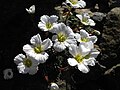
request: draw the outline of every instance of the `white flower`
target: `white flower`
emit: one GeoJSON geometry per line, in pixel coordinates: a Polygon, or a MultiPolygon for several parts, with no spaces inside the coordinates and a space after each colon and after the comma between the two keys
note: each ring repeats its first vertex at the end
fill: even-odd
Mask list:
{"type": "Polygon", "coordinates": [[[72,7],[77,8],[84,8],[86,6],[86,2],[82,0],[78,1],[80,0],[66,0],[66,3],[69,3],[72,7]]]}
{"type": "Polygon", "coordinates": [[[3,72],[4,75],[4,79],[9,79],[13,78],[13,74],[12,69],[5,69],[3,72]]]}
{"type": "Polygon", "coordinates": [[[98,54],[100,54],[96,51],[95,53],[95,50],[91,51],[91,50],[86,48],[84,45],[80,44],[79,46],[75,45],[71,45],[69,49],[70,54],[74,57],[72,58],[68,58],[67,60],[69,65],[72,66],[77,66],[80,71],[84,73],[88,73],[89,72],[89,68],[88,65],[93,66],[95,65],[95,59],[98,54]]]}
{"type": "Polygon", "coordinates": [[[76,15],[80,20],[82,24],[86,25],[95,26],[95,22],[91,19],[90,20],[90,15],[89,17],[88,13],[82,13],[81,15],[79,14],[76,15]]]}
{"type": "Polygon", "coordinates": [[[52,15],[49,17],[48,15],[44,15],[42,16],[41,16],[40,20],[41,20],[38,25],[39,28],[44,31],[48,31],[54,33],[55,29],[55,28],[57,25],[58,16],[54,15],[52,15]]]}
{"type": "Polygon", "coordinates": [[[19,65],[17,67],[19,71],[19,73],[25,74],[28,73],[31,75],[36,74],[38,70],[38,68],[39,62],[28,55],[26,56],[22,54],[18,54],[14,59],[14,63],[15,61],[16,65],[19,65]]]}
{"type": "Polygon", "coordinates": [[[59,86],[55,83],[51,83],[50,90],[59,90],[59,86]]]}
{"type": "Polygon", "coordinates": [[[49,55],[44,51],[50,48],[51,48],[52,44],[53,44],[51,40],[48,38],[43,41],[42,42],[41,37],[38,33],[37,35],[34,35],[31,39],[30,41],[32,45],[27,44],[23,46],[23,51],[29,55],[30,56],[39,61],[39,63],[43,63],[47,61],[45,60],[47,60],[49,55]]]}
{"type": "Polygon", "coordinates": [[[96,43],[97,39],[97,37],[95,35],[91,36],[90,37],[89,33],[82,29],[81,31],[80,29],[80,33],[76,33],[75,36],[76,40],[81,43],[82,42],[87,42],[92,41],[92,43],[96,43]]]}
{"type": "Polygon", "coordinates": [[[65,24],[61,23],[60,23],[57,28],[56,33],[58,35],[54,35],[52,38],[52,39],[54,42],[54,46],[53,46],[56,51],[60,52],[66,49],[67,46],[68,48],[70,44],[76,44],[76,39],[74,38],[74,34],[71,28],[66,26],[65,24]]]}
{"type": "Polygon", "coordinates": [[[35,5],[32,5],[28,10],[26,7],[26,11],[30,14],[34,14],[35,12],[35,5]]]}

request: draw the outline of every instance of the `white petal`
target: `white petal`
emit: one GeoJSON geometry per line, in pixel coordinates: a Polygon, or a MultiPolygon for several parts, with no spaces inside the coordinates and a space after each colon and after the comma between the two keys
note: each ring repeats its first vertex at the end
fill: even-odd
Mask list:
{"type": "Polygon", "coordinates": [[[26,54],[30,54],[30,53],[34,52],[33,47],[31,45],[27,44],[23,46],[23,50],[26,54]]]}
{"type": "Polygon", "coordinates": [[[77,45],[71,44],[69,48],[69,52],[74,58],[78,53],[78,49],[77,45]]]}
{"type": "Polygon", "coordinates": [[[34,14],[35,12],[35,5],[32,5],[28,10],[26,7],[26,11],[30,14],[34,14]]]}
{"type": "Polygon", "coordinates": [[[86,2],[82,0],[80,0],[81,1],[78,1],[79,6],[80,4],[80,8],[84,8],[86,6],[86,2]]]}
{"type": "Polygon", "coordinates": [[[59,26],[59,30],[64,32],[65,30],[66,32],[67,27],[64,23],[60,23],[59,26]]]}
{"type": "Polygon", "coordinates": [[[39,63],[45,63],[49,56],[47,53],[44,52],[40,54],[33,54],[33,56],[37,61],[38,59],[39,63]]]}
{"type": "Polygon", "coordinates": [[[88,41],[90,42],[81,42],[80,44],[84,46],[85,48],[90,50],[90,52],[92,48],[93,50],[94,46],[94,45],[92,41],[88,41]]]}
{"type": "Polygon", "coordinates": [[[32,75],[36,74],[38,70],[38,66],[34,67],[32,67],[30,68],[28,73],[31,75],[32,75]]]}
{"type": "Polygon", "coordinates": [[[97,38],[96,36],[90,36],[89,40],[90,38],[90,42],[91,40],[94,44],[95,42],[96,44],[97,38]]]}
{"type": "Polygon", "coordinates": [[[47,15],[43,15],[43,17],[42,15],[40,19],[42,23],[47,23],[49,20],[49,16],[47,15]]]}
{"type": "Polygon", "coordinates": [[[26,71],[25,70],[25,65],[23,63],[19,63],[17,67],[19,71],[19,73],[27,74],[26,73],[28,72],[26,71]]]}
{"type": "Polygon", "coordinates": [[[66,46],[63,44],[65,43],[55,42],[53,47],[56,51],[61,52],[66,49],[66,46]]]}
{"type": "Polygon", "coordinates": [[[69,35],[75,36],[75,35],[72,29],[68,26],[66,26],[66,34],[69,35]]]}
{"type": "Polygon", "coordinates": [[[50,48],[51,48],[52,44],[53,45],[52,41],[48,38],[46,39],[42,42],[42,43],[44,50],[46,50],[50,48]]]}
{"type": "Polygon", "coordinates": [[[86,31],[82,29],[81,31],[80,29],[80,34],[82,38],[86,38],[89,37],[88,31],[87,33],[86,31]]]}
{"type": "Polygon", "coordinates": [[[83,64],[78,64],[78,68],[81,72],[86,73],[90,72],[89,71],[89,70],[88,66],[87,66],[83,64]]]}
{"type": "MultiPolygon", "coordinates": [[[[30,54],[28,55],[27,53],[27,58],[31,60],[32,62],[32,66],[31,67],[39,65],[39,61],[32,57],[32,55],[30,54]]],[[[35,54],[34,53],[34,55],[35,55],[35,54]]]]}
{"type": "Polygon", "coordinates": [[[81,40],[81,35],[78,33],[76,33],[75,36],[76,39],[79,43],[81,40]]]}
{"type": "Polygon", "coordinates": [[[94,57],[90,57],[89,59],[85,59],[84,62],[85,65],[95,66],[95,61],[96,61],[94,57]]]}
{"type": "Polygon", "coordinates": [[[57,36],[58,35],[53,35],[52,37],[52,41],[58,41],[57,36]]]}
{"type": "Polygon", "coordinates": [[[75,66],[79,63],[73,58],[68,58],[67,60],[69,65],[71,66],[75,66]]]}
{"type": "Polygon", "coordinates": [[[57,23],[53,23],[53,25],[48,31],[52,33],[56,33],[56,32],[58,25],[57,23]]]}
{"type": "Polygon", "coordinates": [[[66,40],[65,42],[66,42],[70,44],[77,44],[76,39],[73,37],[75,36],[69,35],[66,40]]]}
{"type": "Polygon", "coordinates": [[[23,60],[25,57],[26,56],[22,54],[18,54],[14,59],[14,61],[17,65],[22,62],[23,62],[23,60]]]}
{"type": "Polygon", "coordinates": [[[51,15],[49,20],[52,24],[53,23],[57,22],[58,18],[59,17],[55,15],[51,15]]]}
{"type": "Polygon", "coordinates": [[[82,17],[83,19],[82,15],[76,14],[76,15],[82,22],[82,17]]]}
{"type": "Polygon", "coordinates": [[[35,35],[31,38],[30,42],[32,42],[30,43],[36,46],[41,44],[42,42],[41,37],[38,33],[37,35],[35,35]]]}
{"type": "Polygon", "coordinates": [[[90,52],[91,56],[92,57],[96,58],[98,55],[99,54],[101,53],[96,49],[92,49],[91,54],[90,52]]]}
{"type": "Polygon", "coordinates": [[[86,48],[84,45],[80,44],[79,43],[79,47],[77,51],[83,56],[85,56],[89,54],[90,50],[91,49],[86,48]]]}
{"type": "Polygon", "coordinates": [[[80,8],[80,6],[77,2],[77,4],[70,4],[75,8],[80,8]]]}
{"type": "Polygon", "coordinates": [[[90,26],[95,26],[95,22],[91,19],[89,19],[89,22],[88,22],[90,26]]]}
{"type": "Polygon", "coordinates": [[[59,90],[59,86],[55,83],[51,83],[50,90],[59,90]]]}
{"type": "Polygon", "coordinates": [[[81,21],[81,23],[87,26],[90,25],[87,21],[85,22],[81,21]]]}
{"type": "Polygon", "coordinates": [[[39,21],[38,26],[42,31],[45,31],[47,29],[45,24],[41,22],[40,23],[39,21]]]}

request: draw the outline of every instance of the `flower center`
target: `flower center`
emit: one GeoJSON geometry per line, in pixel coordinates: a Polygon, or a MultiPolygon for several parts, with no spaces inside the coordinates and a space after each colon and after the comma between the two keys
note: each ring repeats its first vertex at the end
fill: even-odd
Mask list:
{"type": "Polygon", "coordinates": [[[82,22],[88,22],[88,18],[84,17],[82,18],[82,22]]]}
{"type": "Polygon", "coordinates": [[[42,45],[41,45],[34,47],[34,51],[37,53],[39,53],[43,52],[43,50],[42,45]]]}
{"type": "Polygon", "coordinates": [[[52,23],[48,22],[46,24],[47,29],[49,29],[54,25],[52,23]]]}
{"type": "Polygon", "coordinates": [[[81,38],[81,41],[84,42],[88,42],[90,40],[87,38],[81,38]]]}
{"type": "Polygon", "coordinates": [[[65,34],[61,33],[60,32],[57,36],[59,42],[64,42],[65,41],[67,37],[66,38],[65,34]]]}
{"type": "Polygon", "coordinates": [[[78,0],[70,0],[70,1],[73,5],[76,4],[77,4],[78,0]]]}
{"type": "Polygon", "coordinates": [[[30,59],[26,58],[23,63],[25,66],[30,67],[32,66],[32,61],[30,59]]]}
{"type": "Polygon", "coordinates": [[[84,60],[83,59],[82,55],[78,54],[75,56],[76,61],[79,63],[80,63],[84,60]]]}

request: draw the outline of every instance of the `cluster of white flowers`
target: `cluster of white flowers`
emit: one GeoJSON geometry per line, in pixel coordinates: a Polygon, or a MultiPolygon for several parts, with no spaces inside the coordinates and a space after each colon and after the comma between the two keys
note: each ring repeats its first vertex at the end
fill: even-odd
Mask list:
{"type": "MultiPolygon", "coordinates": [[[[30,40],[31,45],[29,44],[27,44],[23,46],[23,50],[26,54],[27,55],[19,54],[14,58],[14,62],[18,65],[17,67],[19,71],[19,73],[23,73],[24,74],[28,73],[32,75],[38,72],[38,65],[41,63],[45,63],[48,58],[49,58],[49,54],[45,51],[51,48],[53,48],[55,51],[60,52],[64,51],[67,47],[69,50],[69,52],[73,58],[68,58],[67,60],[69,65],[72,66],[77,66],[80,71],[84,73],[88,73],[89,71],[88,65],[92,66],[96,65],[95,64],[96,59],[95,59],[100,52],[96,49],[94,47],[95,42],[96,44],[97,39],[98,38],[94,35],[89,34],[86,30],[83,29],[79,30],[79,33],[73,32],[73,31],[69,25],[68,27],[65,23],[61,22],[57,22],[59,21],[59,17],[55,15],[47,16],[49,15],[44,15],[40,17],[40,21],[38,24],[39,29],[40,29],[45,32],[52,33],[52,38],[48,38],[42,41],[41,38],[40,34],[34,35],[30,40]]],[[[95,23],[86,12],[81,14],[76,14],[76,17],[80,20],[81,24],[88,26],[95,26],[95,23]]],[[[65,4],[70,4],[70,7],[77,8],[83,8],[87,5],[86,4],[83,0],[77,1],[79,0],[66,0],[65,4]]],[[[35,13],[35,4],[28,9],[26,9],[27,12],[31,14],[35,13]]]]}

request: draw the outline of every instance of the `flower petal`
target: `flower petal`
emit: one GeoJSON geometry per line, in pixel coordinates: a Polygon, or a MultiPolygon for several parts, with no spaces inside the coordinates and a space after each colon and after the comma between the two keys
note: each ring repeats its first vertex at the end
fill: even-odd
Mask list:
{"type": "Polygon", "coordinates": [[[65,42],[67,42],[69,44],[77,44],[76,40],[73,35],[69,35],[66,40],[65,42]]]}
{"type": "Polygon", "coordinates": [[[42,31],[48,31],[45,24],[41,22],[40,23],[39,21],[38,26],[42,31]]]}
{"type": "Polygon", "coordinates": [[[30,56],[34,56],[32,57],[39,61],[39,63],[45,63],[49,56],[47,53],[44,52],[40,54],[32,53],[34,54],[30,56]]]}
{"type": "Polygon", "coordinates": [[[57,36],[58,35],[53,35],[52,37],[52,41],[58,41],[57,36]]]}
{"type": "Polygon", "coordinates": [[[89,59],[85,59],[84,62],[85,65],[95,66],[95,61],[96,61],[94,57],[90,57],[89,59]]]}
{"type": "Polygon", "coordinates": [[[76,14],[76,15],[82,22],[82,15],[76,14]]]}
{"type": "Polygon", "coordinates": [[[43,15],[43,17],[42,15],[40,19],[41,21],[41,22],[45,24],[46,23],[49,21],[49,16],[47,15],[43,15]]]}
{"type": "Polygon", "coordinates": [[[50,48],[51,48],[52,44],[53,45],[52,41],[48,38],[46,39],[42,42],[42,47],[43,45],[44,50],[46,50],[50,48]]]}
{"type": "Polygon", "coordinates": [[[31,75],[32,75],[36,74],[38,70],[38,66],[34,67],[32,67],[30,68],[28,73],[31,75]]]}
{"type": "Polygon", "coordinates": [[[95,42],[96,44],[97,38],[96,36],[90,36],[89,40],[90,38],[90,42],[91,40],[94,44],[95,42]]]}
{"type": "Polygon", "coordinates": [[[31,45],[27,44],[23,46],[23,50],[26,54],[30,54],[30,53],[34,52],[33,47],[31,45]]]}
{"type": "Polygon", "coordinates": [[[88,22],[90,26],[95,26],[95,22],[91,19],[87,19],[90,20],[88,22]]]}
{"type": "Polygon", "coordinates": [[[35,12],[35,5],[32,5],[28,10],[26,7],[26,11],[30,14],[34,14],[35,12]]]}
{"type": "Polygon", "coordinates": [[[26,56],[22,54],[18,54],[14,59],[14,61],[17,65],[22,62],[23,62],[23,60],[25,57],[26,56]]]}
{"type": "Polygon", "coordinates": [[[88,31],[87,33],[86,31],[82,29],[81,31],[80,29],[80,34],[82,38],[86,38],[89,37],[88,31]]]}
{"type": "Polygon", "coordinates": [[[25,65],[23,63],[19,63],[17,67],[19,71],[19,73],[21,73],[25,74],[29,71],[25,71],[25,65]]]}
{"type": "Polygon", "coordinates": [[[59,86],[55,83],[51,83],[50,90],[59,90],[59,86]]]}
{"type": "Polygon", "coordinates": [[[52,24],[53,23],[57,22],[58,18],[59,17],[55,15],[51,15],[49,20],[52,24]]]}
{"type": "Polygon", "coordinates": [[[80,0],[81,1],[78,1],[79,6],[80,4],[80,8],[84,8],[86,6],[86,2],[82,0],[80,0]]]}
{"type": "Polygon", "coordinates": [[[90,55],[91,53],[91,57],[97,58],[95,57],[99,56],[97,55],[101,53],[96,49],[92,49],[90,55]]]}
{"type": "Polygon", "coordinates": [[[61,52],[66,49],[66,46],[63,44],[65,43],[55,42],[53,47],[56,51],[61,52]]]}
{"type": "Polygon", "coordinates": [[[78,42],[81,42],[81,35],[79,33],[75,33],[75,37],[78,42]]]}
{"type": "Polygon", "coordinates": [[[71,44],[69,48],[69,52],[74,58],[78,53],[78,49],[77,45],[71,44]]]}
{"type": "Polygon", "coordinates": [[[71,66],[75,66],[79,63],[73,58],[68,58],[67,60],[69,65],[71,66]]]}
{"type": "Polygon", "coordinates": [[[77,50],[78,52],[79,53],[83,56],[85,56],[89,54],[90,50],[90,49],[85,47],[84,45],[80,44],[79,45],[79,46],[77,50]]]}
{"type": "Polygon", "coordinates": [[[83,64],[78,64],[78,68],[81,72],[86,73],[90,72],[89,71],[89,70],[88,66],[87,66],[83,64]]]}
{"type": "Polygon", "coordinates": [[[35,35],[31,38],[30,42],[32,42],[30,43],[36,46],[41,44],[42,42],[41,37],[38,33],[37,35],[35,35]]]}
{"type": "Polygon", "coordinates": [[[94,48],[94,45],[92,41],[88,41],[90,42],[81,42],[80,44],[84,46],[85,48],[90,50],[94,48]]]}

